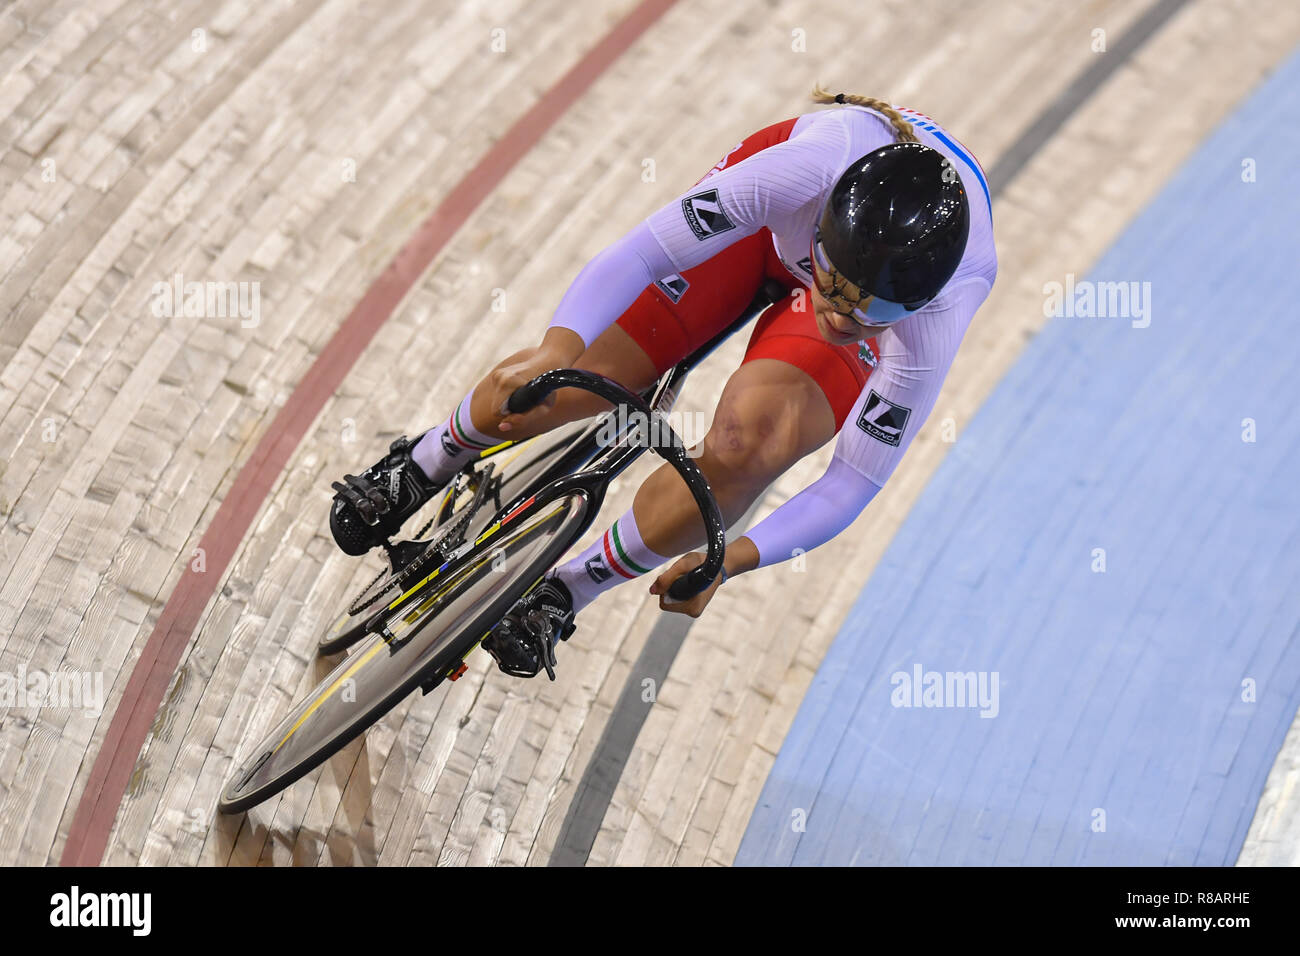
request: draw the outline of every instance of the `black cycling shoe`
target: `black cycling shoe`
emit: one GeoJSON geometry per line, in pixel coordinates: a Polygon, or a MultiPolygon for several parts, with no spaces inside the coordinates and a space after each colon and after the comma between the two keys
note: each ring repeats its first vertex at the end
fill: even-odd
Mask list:
{"type": "Polygon", "coordinates": [[[500,670],[509,675],[526,678],[536,676],[544,667],[551,681],[555,680],[555,664],[554,645],[560,640],[567,640],[575,629],[571,595],[566,586],[556,578],[548,577],[518,602],[482,642],[482,646],[494,657],[500,670]]]}
{"type": "Polygon", "coordinates": [[[344,482],[332,482],[336,494],[331,505],[330,528],[336,543],[346,554],[358,556],[385,542],[399,530],[403,522],[430,500],[444,486],[430,481],[411,457],[411,451],[420,438],[410,440],[403,436],[391,444],[388,454],[360,476],[346,475],[344,482]]]}

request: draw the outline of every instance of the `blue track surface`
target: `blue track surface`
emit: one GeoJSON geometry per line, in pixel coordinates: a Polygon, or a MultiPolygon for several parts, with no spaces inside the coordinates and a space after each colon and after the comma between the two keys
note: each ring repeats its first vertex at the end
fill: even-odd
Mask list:
{"type": "Polygon", "coordinates": [[[1150,327],[1134,329],[1129,318],[1053,318],[956,443],[868,583],[813,682],[764,788],[737,857],[737,864],[1080,865],[1231,864],[1239,853],[1270,767],[1300,702],[1300,136],[1300,56],[1294,56],[1212,136],[1094,269],[1088,280],[1150,282],[1150,327]],[[894,673],[981,671],[999,678],[997,717],[982,718],[975,707],[893,707],[894,673]],[[1255,160],[1257,182],[1241,181],[1246,158],[1255,160]],[[1243,441],[1243,419],[1255,420],[1256,442],[1243,441]],[[1093,571],[1098,548],[1105,550],[1105,573],[1093,571]],[[1245,681],[1253,681],[1255,700],[1243,700],[1245,681]]]}

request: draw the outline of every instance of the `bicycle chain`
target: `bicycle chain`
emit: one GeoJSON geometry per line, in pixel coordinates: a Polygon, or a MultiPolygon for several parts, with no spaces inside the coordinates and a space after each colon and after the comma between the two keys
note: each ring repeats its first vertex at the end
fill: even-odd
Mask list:
{"type": "MultiPolygon", "coordinates": [[[[348,611],[349,616],[355,615],[375,602],[379,596],[387,592],[391,588],[385,587],[376,592],[369,600],[365,600],[367,594],[382,580],[393,573],[391,567],[380,570],[374,578],[361,590],[356,598],[349,604],[348,611]]],[[[417,539],[431,528],[436,520],[436,516],[426,523],[413,537],[417,539]]]]}
{"type": "MultiPolygon", "coordinates": [[[[470,519],[478,509],[490,486],[495,490],[496,483],[492,477],[493,463],[489,463],[479,477],[474,498],[458,518],[451,522],[433,539],[428,542],[424,551],[397,571],[382,570],[352,602],[348,608],[348,615],[353,616],[378,602],[383,596],[399,588],[433,563],[431,558],[447,556],[443,549],[444,542],[462,537],[470,519]],[[371,590],[384,579],[387,574],[391,579],[384,585],[370,594],[371,590]]],[[[430,529],[437,519],[436,514],[412,538],[417,540],[430,529]]]]}

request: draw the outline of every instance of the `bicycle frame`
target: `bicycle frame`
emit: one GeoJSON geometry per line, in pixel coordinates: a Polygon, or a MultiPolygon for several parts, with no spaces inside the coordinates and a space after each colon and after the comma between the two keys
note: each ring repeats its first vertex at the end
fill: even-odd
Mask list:
{"type": "MultiPolygon", "coordinates": [[[[598,511],[608,484],[650,446],[678,470],[699,507],[706,527],[707,556],[704,563],[675,580],[667,593],[672,602],[686,601],[705,590],[720,572],[725,554],[725,525],[705,478],[689,459],[678,435],[670,426],[666,428],[668,442],[656,442],[649,436],[642,444],[632,444],[636,431],[622,432],[614,443],[590,465],[576,473],[556,480],[545,489],[558,495],[581,488],[593,497],[592,517],[598,511]]],[[[522,413],[538,404],[552,389],[578,385],[619,406],[629,406],[642,414],[647,425],[674,405],[679,388],[690,371],[735,332],[785,293],[779,283],[767,281],[736,320],[677,364],[660,378],[649,404],[613,380],[572,369],[559,369],[544,373],[515,391],[506,402],[509,412],[522,413]]]]}
{"type": "MultiPolygon", "coordinates": [[[[365,620],[361,630],[369,642],[341,662],[264,737],[254,751],[234,772],[217,807],[223,813],[241,812],[283,790],[348,744],[417,687],[427,693],[446,679],[456,679],[465,669],[464,659],[519,598],[529,592],[594,522],[610,481],[651,446],[675,466],[695,496],[706,525],[710,553],[704,563],[676,580],[669,595],[683,601],[711,584],[721,564],[725,542],[722,520],[702,473],[686,456],[679,437],[669,427],[667,443],[639,442],[636,429],[623,429],[607,447],[601,447],[595,423],[566,444],[562,439],[532,461],[547,464],[539,476],[522,479],[527,486],[505,507],[497,510],[490,527],[455,550],[442,566],[365,620]],[[482,570],[498,553],[518,562],[508,588],[488,581],[482,570]],[[348,701],[339,696],[350,681],[358,696],[348,701]],[[436,621],[439,627],[431,634],[426,629],[436,621]]],[[[765,290],[733,324],[660,377],[649,402],[608,379],[575,370],[555,370],[538,377],[510,397],[512,410],[541,400],[551,389],[574,384],[604,396],[616,406],[630,407],[650,417],[670,409],[685,375],[701,360],[776,298],[765,290]]],[[[475,500],[484,512],[481,488],[475,500]]]]}
{"type": "MultiPolygon", "coordinates": [[[[785,289],[774,281],[768,281],[759,291],[743,312],[731,324],[668,370],[652,385],[644,391],[646,413],[666,415],[673,407],[689,373],[741,328],[786,294],[785,289]]],[[[509,514],[552,481],[570,475],[585,467],[601,466],[603,459],[612,455],[621,447],[618,441],[601,448],[597,437],[603,425],[599,419],[575,438],[559,457],[537,478],[531,487],[520,492],[498,509],[488,527],[509,514]]],[[[505,443],[491,451],[496,454],[511,447],[514,443],[505,443]]],[[[623,470],[631,462],[621,463],[614,475],[623,470]]],[[[534,398],[533,404],[542,399],[543,393],[534,398]]]]}
{"type": "MultiPolygon", "coordinates": [[[[650,447],[677,468],[700,509],[706,527],[706,562],[674,581],[667,595],[674,602],[684,601],[703,591],[718,576],[725,554],[725,525],[706,481],[693,465],[687,466],[685,450],[674,430],[666,428],[668,443],[638,442],[637,430],[620,429],[616,440],[602,448],[597,436],[604,425],[598,420],[571,441],[534,481],[499,508],[478,536],[421,581],[369,617],[365,630],[382,633],[388,630],[384,620],[406,613],[421,600],[425,585],[455,573],[500,527],[532,506],[535,510],[564,495],[578,491],[590,498],[588,516],[574,537],[584,534],[601,508],[608,485],[650,447]]],[[[554,388],[580,387],[599,395],[616,407],[629,407],[643,415],[646,423],[670,410],[688,374],[725,341],[785,293],[780,284],[768,282],[735,321],[668,370],[647,392],[652,393],[649,402],[608,378],[574,369],[558,369],[544,373],[517,390],[507,403],[511,411],[522,412],[540,403],[554,388]]],[[[492,454],[507,450],[514,443],[503,443],[492,454]]],[[[423,627],[423,621],[410,632],[412,636],[423,627]]]]}

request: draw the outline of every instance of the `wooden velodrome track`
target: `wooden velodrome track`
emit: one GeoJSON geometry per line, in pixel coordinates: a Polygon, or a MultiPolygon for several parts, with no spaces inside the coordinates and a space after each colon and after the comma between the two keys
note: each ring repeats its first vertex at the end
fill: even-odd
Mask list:
{"type": "MultiPolygon", "coordinates": [[[[463,680],[403,706],[315,775],[244,817],[214,817],[216,797],[235,759],[325,670],[312,656],[319,631],[371,566],[338,554],[327,532],[328,481],[372,461],[393,437],[435,424],[499,357],[536,340],[569,281],[592,254],[697,178],[748,131],[806,110],[813,81],[910,105],[942,121],[993,171],[1027,130],[1154,5],[1149,2],[830,0],[458,4],[433,0],[18,1],[0,11],[0,450],[0,671],[103,673],[103,714],[16,707],[0,712],[0,863],[546,864],[659,613],[638,584],[583,611],[577,636],[561,649],[559,682],[510,680],[477,654],[463,680]],[[155,315],[151,289],[180,273],[186,281],[259,282],[261,321],[155,315]]],[[[690,630],[622,767],[583,861],[595,864],[730,864],[786,728],[844,614],[948,446],[937,437],[943,418],[960,430],[1043,321],[1043,281],[1085,270],[1206,134],[1300,39],[1296,4],[1187,0],[1040,144],[996,199],[1000,281],[968,335],[934,414],[886,491],[846,534],[809,556],[806,574],[774,569],[734,581],[690,630]]],[[[741,336],[691,379],[681,409],[709,411],[743,348],[741,336]]],[[[830,446],[791,469],[766,495],[764,514],[822,471],[830,446]]],[[[621,513],[651,460],[618,484],[605,514],[621,513]]]]}

